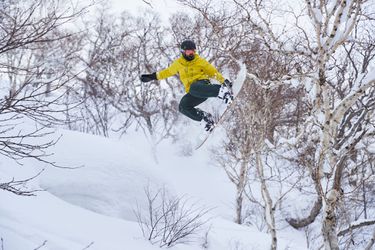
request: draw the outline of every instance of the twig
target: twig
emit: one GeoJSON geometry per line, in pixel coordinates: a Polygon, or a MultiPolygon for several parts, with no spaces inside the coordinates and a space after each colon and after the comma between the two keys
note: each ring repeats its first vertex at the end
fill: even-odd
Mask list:
{"type": "Polygon", "coordinates": [[[34,249],[35,250],[41,249],[42,247],[46,245],[47,241],[46,239],[40,246],[34,249]]]}
{"type": "Polygon", "coordinates": [[[84,248],[81,250],[85,250],[91,247],[94,243],[95,242],[92,242],[89,244],[84,248]]]}
{"type": "Polygon", "coordinates": [[[152,8],[153,8],[153,7],[149,1],[143,0],[142,1],[148,5],[152,8]]]}
{"type": "Polygon", "coordinates": [[[27,179],[15,181],[14,178],[11,181],[3,183],[0,183],[0,189],[2,189],[13,193],[17,195],[26,196],[35,196],[34,192],[43,191],[41,190],[31,190],[29,191],[23,190],[17,186],[25,186],[26,183],[34,179],[40,175],[44,170],[43,168],[39,173],[32,177],[27,179]]]}

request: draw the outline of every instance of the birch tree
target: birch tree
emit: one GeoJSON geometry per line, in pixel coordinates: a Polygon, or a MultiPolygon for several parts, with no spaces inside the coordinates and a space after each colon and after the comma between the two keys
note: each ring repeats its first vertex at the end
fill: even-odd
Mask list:
{"type": "MultiPolygon", "coordinates": [[[[293,58],[287,66],[291,70],[275,72],[270,79],[261,78],[260,85],[267,87],[275,87],[279,85],[302,86],[307,97],[302,100],[307,109],[293,131],[277,130],[278,136],[274,142],[274,153],[308,171],[316,193],[311,211],[305,218],[287,219],[293,227],[300,228],[309,225],[319,218],[320,228],[321,242],[325,249],[338,249],[345,231],[340,235],[339,230],[359,220],[361,216],[351,216],[347,221],[341,220],[342,210],[354,208],[346,203],[351,189],[347,184],[350,177],[358,171],[358,162],[362,161],[366,169],[371,166],[369,159],[373,158],[373,153],[370,149],[373,143],[374,127],[374,104],[373,100],[375,83],[373,43],[374,39],[374,3],[370,1],[344,0],[318,1],[295,1],[292,6],[287,2],[249,0],[245,1],[234,0],[232,6],[226,6],[227,13],[233,10],[231,17],[243,25],[245,23],[252,28],[254,35],[259,38],[270,54],[276,52],[293,58]]],[[[212,1],[199,1],[179,0],[185,4],[201,12],[204,17],[214,22],[217,11],[216,6],[212,1]]],[[[372,173],[360,179],[364,186],[373,186],[372,173]]],[[[361,201],[362,207],[370,200],[366,198],[361,201]]],[[[362,224],[356,229],[370,225],[372,222],[362,224]]],[[[313,248],[322,247],[315,240],[313,248]]],[[[259,72],[259,69],[254,69],[246,65],[248,69],[259,72]]],[[[370,217],[365,221],[373,221],[370,217]]]]}
{"type": "MultiPolygon", "coordinates": [[[[354,73],[347,66],[345,74],[340,77],[334,69],[343,69],[343,64],[337,65],[344,53],[350,58],[352,54],[345,50],[345,45],[348,41],[361,43],[361,38],[355,35],[353,31],[359,32],[365,23],[371,24],[371,20],[366,19],[366,10],[373,10],[366,1],[305,1],[306,14],[311,26],[313,37],[309,32],[309,26],[302,26],[298,19],[295,24],[301,35],[295,40],[293,47],[287,46],[280,39],[287,34],[273,31],[270,17],[261,10],[263,6],[260,2],[254,1],[255,12],[260,21],[259,30],[270,42],[270,49],[279,51],[286,54],[302,55],[306,60],[310,61],[311,68],[303,67],[306,91],[310,94],[308,100],[310,111],[299,137],[297,136],[299,157],[310,158],[306,166],[309,170],[316,187],[318,198],[317,205],[321,199],[322,217],[321,229],[325,249],[339,249],[338,228],[338,209],[345,195],[343,188],[347,171],[350,171],[352,165],[348,159],[361,143],[366,141],[374,134],[374,126],[370,121],[373,114],[374,71],[370,67],[366,67],[354,73]]],[[[317,216],[320,210],[318,205],[312,212],[317,216]]],[[[298,18],[302,19],[303,13],[298,18]]]]}
{"type": "Polygon", "coordinates": [[[318,196],[322,198],[323,211],[322,232],[325,249],[339,249],[339,243],[337,231],[338,215],[338,208],[344,196],[343,187],[343,180],[346,171],[350,170],[350,164],[348,158],[360,142],[371,136],[374,132],[374,126],[366,122],[373,114],[372,101],[363,103],[362,99],[371,100],[372,98],[375,84],[374,73],[367,68],[349,78],[350,71],[345,74],[344,81],[340,82],[338,77],[329,70],[332,63],[344,48],[344,43],[349,40],[349,36],[360,19],[361,9],[365,7],[365,2],[357,1],[335,1],[328,3],[306,1],[308,14],[315,31],[315,37],[310,38],[311,44],[316,44],[315,48],[316,54],[312,54],[312,59],[317,70],[312,74],[316,76],[310,80],[315,93],[310,93],[311,112],[310,119],[306,124],[304,133],[307,137],[307,145],[315,144],[312,159],[312,163],[309,168],[317,187],[318,196]]]}

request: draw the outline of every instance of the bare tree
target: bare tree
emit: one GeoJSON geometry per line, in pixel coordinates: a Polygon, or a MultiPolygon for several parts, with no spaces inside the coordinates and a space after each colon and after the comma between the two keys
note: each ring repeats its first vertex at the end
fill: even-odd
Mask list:
{"type": "Polygon", "coordinates": [[[63,120],[61,116],[65,110],[62,100],[72,80],[78,73],[72,74],[70,70],[73,65],[72,59],[76,56],[76,50],[62,51],[60,44],[67,42],[76,34],[72,31],[68,31],[66,25],[82,15],[88,7],[78,8],[74,6],[63,5],[58,1],[31,0],[22,2],[16,1],[3,1],[0,11],[0,80],[2,86],[0,92],[0,123],[1,135],[0,142],[2,146],[0,153],[18,161],[24,158],[32,158],[55,165],[45,159],[47,155],[45,150],[56,142],[56,139],[45,140],[41,139],[52,134],[53,130],[47,130],[54,124],[62,124],[63,120]],[[35,126],[24,127],[23,123],[30,120],[36,122],[35,126]]]}
{"type": "Polygon", "coordinates": [[[141,17],[135,17],[125,12],[119,16],[110,15],[106,6],[100,6],[98,18],[91,22],[87,23],[87,27],[93,27],[83,41],[86,45],[86,53],[81,58],[82,67],[86,68],[85,73],[79,80],[82,91],[76,90],[73,94],[72,98],[85,100],[79,113],[86,119],[77,121],[75,127],[82,131],[109,136],[112,131],[118,131],[124,134],[132,124],[143,130],[156,144],[164,138],[173,135],[174,124],[177,118],[177,107],[175,99],[175,91],[168,85],[163,87],[155,82],[145,84],[140,82],[139,77],[140,73],[156,71],[165,65],[160,62],[168,62],[165,58],[169,51],[174,50],[162,38],[167,30],[161,26],[158,15],[154,13],[146,13],[141,17]]]}
{"type": "Polygon", "coordinates": [[[153,244],[157,244],[161,247],[166,247],[168,248],[178,244],[187,243],[191,241],[193,236],[197,234],[207,221],[206,216],[210,209],[200,207],[195,204],[189,204],[188,200],[184,198],[173,197],[166,192],[165,188],[152,192],[148,186],[145,190],[145,192],[147,199],[147,210],[146,215],[142,212],[142,208],[139,207],[134,211],[143,234],[143,236],[153,244]]]}

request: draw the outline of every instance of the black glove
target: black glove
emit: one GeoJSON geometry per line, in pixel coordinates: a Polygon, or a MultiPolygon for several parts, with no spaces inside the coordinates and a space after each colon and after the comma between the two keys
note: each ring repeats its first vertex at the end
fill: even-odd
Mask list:
{"type": "Polygon", "coordinates": [[[140,80],[143,82],[148,82],[153,80],[157,80],[156,73],[155,71],[154,73],[150,74],[143,74],[140,76],[140,80]]]}
{"type": "Polygon", "coordinates": [[[225,80],[223,84],[229,88],[232,88],[233,84],[230,80],[226,79],[225,80]]]}

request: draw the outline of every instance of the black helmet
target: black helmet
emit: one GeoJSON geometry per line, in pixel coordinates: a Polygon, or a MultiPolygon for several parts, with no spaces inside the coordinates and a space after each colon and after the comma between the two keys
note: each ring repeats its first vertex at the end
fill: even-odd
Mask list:
{"type": "Polygon", "coordinates": [[[196,48],[196,44],[191,40],[186,40],[182,42],[180,46],[180,49],[183,50],[195,50],[196,48]]]}

